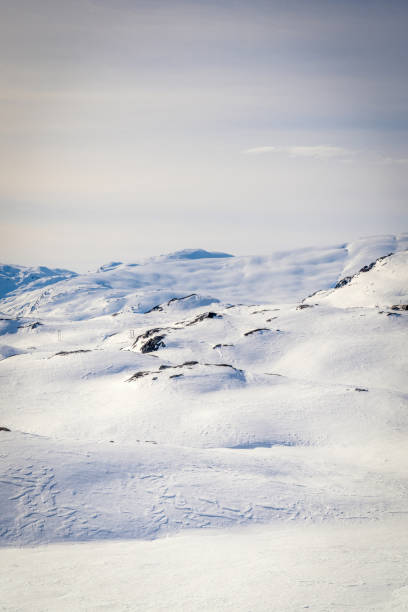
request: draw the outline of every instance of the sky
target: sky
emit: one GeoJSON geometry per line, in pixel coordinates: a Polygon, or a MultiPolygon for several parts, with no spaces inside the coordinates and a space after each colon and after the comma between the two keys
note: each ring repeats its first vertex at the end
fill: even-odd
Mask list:
{"type": "Polygon", "coordinates": [[[407,189],[408,185],[408,2],[404,0],[235,0],[35,0],[0,0],[0,192],[1,212],[0,261],[15,264],[61,266],[84,272],[111,260],[129,261],[185,248],[201,248],[241,254],[265,254],[284,249],[342,243],[365,235],[397,233],[408,229],[407,189]]]}

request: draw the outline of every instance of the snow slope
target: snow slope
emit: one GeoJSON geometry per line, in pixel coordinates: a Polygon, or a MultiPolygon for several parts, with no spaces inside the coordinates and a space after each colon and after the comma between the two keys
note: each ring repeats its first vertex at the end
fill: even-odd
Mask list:
{"type": "MultiPolygon", "coordinates": [[[[192,557],[195,542],[222,550],[221,540],[202,540],[194,529],[211,528],[223,533],[232,551],[236,545],[236,529],[258,525],[251,571],[264,585],[252,606],[243,590],[240,599],[230,601],[219,585],[213,599],[200,595],[191,603],[192,591],[186,590],[184,603],[170,609],[296,610],[301,606],[323,611],[343,604],[354,610],[405,609],[407,588],[402,575],[379,587],[378,574],[395,577],[394,560],[379,558],[366,542],[392,540],[404,556],[408,543],[397,535],[405,531],[408,494],[407,325],[407,269],[406,235],[366,239],[350,245],[318,251],[304,250],[262,258],[215,257],[170,255],[128,266],[114,261],[91,274],[66,279],[44,289],[18,288],[1,301],[0,424],[11,431],[1,431],[0,478],[0,536],[3,546],[54,544],[39,554],[61,568],[61,543],[121,539],[157,539],[165,535],[186,534],[172,545],[180,573],[185,551],[192,557]],[[339,569],[336,553],[339,545],[354,562],[359,573],[369,560],[379,569],[358,583],[356,600],[347,594],[348,572],[338,579],[339,600],[326,589],[316,601],[316,577],[307,578],[308,563],[322,571],[319,554],[333,559],[333,572],[339,569]],[[299,590],[300,598],[270,606],[263,557],[276,564],[277,547],[263,548],[262,539],[276,537],[282,541],[287,567],[299,590]],[[316,556],[309,546],[314,537],[326,537],[327,546],[316,556]],[[357,523],[367,522],[362,540],[353,547],[357,523]],[[296,581],[297,572],[311,582],[308,590],[296,581]],[[367,271],[361,273],[361,253],[368,254],[367,271]],[[357,275],[334,288],[345,272],[357,275]],[[296,541],[300,548],[299,566],[293,559],[296,541]],[[376,258],[388,255],[391,245],[397,252],[369,266],[376,258]],[[324,289],[306,299],[307,292],[324,289]],[[289,523],[302,531],[288,530],[289,523]]],[[[16,588],[28,571],[25,557],[6,549],[4,558],[16,563],[23,574],[11,579],[16,588]]],[[[130,605],[130,609],[166,609],[152,593],[130,605]]],[[[65,594],[57,609],[103,609],[69,597],[65,594]]],[[[124,549],[126,573],[142,549],[129,542],[124,549]]],[[[73,549],[76,566],[84,553],[93,560],[96,543],[73,549]]],[[[161,560],[162,543],[151,559],[158,573],[171,571],[161,560]]],[[[126,593],[111,602],[111,609],[126,609],[126,593]]],[[[48,609],[49,584],[37,609],[48,609]]],[[[292,589],[286,582],[285,597],[292,589]]],[[[139,563],[137,573],[146,576],[139,563]]],[[[198,560],[197,576],[203,572],[198,560]]]]}
{"type": "MultiPolygon", "coordinates": [[[[380,257],[371,268],[367,266],[358,273],[349,278],[344,279],[344,284],[332,290],[320,292],[312,297],[324,303],[342,308],[346,308],[351,304],[357,307],[371,307],[380,306],[386,308],[392,305],[397,306],[408,303],[408,250],[389,257],[380,257]]],[[[310,303],[310,299],[304,302],[310,303]]]]}
{"type": "Polygon", "coordinates": [[[408,598],[405,561],[408,548],[408,533],[402,521],[312,525],[299,524],[242,530],[194,531],[150,542],[136,541],[90,542],[73,545],[56,545],[2,550],[4,565],[7,569],[7,581],[0,582],[0,594],[3,610],[9,612],[18,610],[71,612],[75,610],[98,611],[104,610],[153,612],[211,612],[243,610],[247,612],[297,612],[309,609],[315,612],[341,611],[356,612],[386,612],[407,610],[408,598]]]}

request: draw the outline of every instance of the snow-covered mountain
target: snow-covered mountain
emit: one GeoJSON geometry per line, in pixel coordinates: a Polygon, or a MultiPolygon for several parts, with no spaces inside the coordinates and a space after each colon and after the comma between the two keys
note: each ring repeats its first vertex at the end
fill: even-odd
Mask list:
{"type": "Polygon", "coordinates": [[[0,299],[13,292],[20,291],[34,290],[38,288],[43,288],[66,279],[78,276],[75,272],[63,269],[51,269],[43,266],[33,267],[16,266],[14,265],[0,264],[0,299]]]}
{"type": "Polygon", "coordinates": [[[126,312],[143,313],[157,305],[173,298],[195,293],[233,304],[240,303],[288,303],[300,300],[314,291],[331,287],[342,277],[356,272],[363,266],[386,254],[403,250],[408,247],[408,233],[395,236],[383,236],[362,239],[349,244],[325,248],[309,248],[277,253],[261,257],[234,257],[225,253],[210,253],[201,249],[180,251],[130,264],[114,262],[101,266],[97,272],[77,275],[66,271],[50,271],[48,285],[43,279],[41,287],[32,284],[29,269],[21,273],[23,280],[1,301],[0,309],[9,316],[59,317],[79,320],[126,312]]]}
{"type": "Polygon", "coordinates": [[[113,262],[92,273],[62,278],[51,285],[34,287],[28,276],[0,301],[1,385],[0,426],[12,431],[1,431],[2,495],[0,499],[0,532],[3,545],[122,538],[153,538],[197,528],[314,523],[343,524],[357,520],[382,522],[405,512],[408,496],[406,443],[408,435],[407,376],[408,273],[407,234],[367,239],[328,249],[305,249],[263,257],[236,257],[191,250],[130,264],[113,262]]]}
{"type": "Polygon", "coordinates": [[[357,273],[340,280],[333,289],[319,292],[304,302],[308,303],[317,299],[323,303],[346,308],[352,304],[356,306],[378,307],[382,306],[386,308],[391,304],[398,311],[400,306],[408,303],[408,278],[401,272],[408,269],[408,250],[399,253],[383,256],[365,266],[357,273]]]}

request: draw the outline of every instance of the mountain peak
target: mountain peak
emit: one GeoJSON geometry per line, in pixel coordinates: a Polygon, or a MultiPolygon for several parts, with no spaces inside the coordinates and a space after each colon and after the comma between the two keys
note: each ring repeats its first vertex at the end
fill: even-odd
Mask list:
{"type": "Polygon", "coordinates": [[[166,255],[165,257],[170,260],[192,260],[196,259],[219,258],[225,258],[234,257],[231,254],[223,252],[215,252],[209,251],[202,249],[184,249],[166,255]]]}

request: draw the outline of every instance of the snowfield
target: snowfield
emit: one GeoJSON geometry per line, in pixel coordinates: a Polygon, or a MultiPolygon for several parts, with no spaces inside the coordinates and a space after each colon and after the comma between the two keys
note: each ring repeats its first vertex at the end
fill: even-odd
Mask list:
{"type": "Polygon", "coordinates": [[[407,374],[408,234],[368,238],[328,249],[305,249],[263,257],[234,257],[225,253],[187,250],[131,264],[112,262],[87,275],[39,267],[35,273],[20,266],[1,266],[0,335],[0,441],[0,526],[2,573],[1,610],[303,610],[408,610],[407,557],[408,469],[408,379],[407,374]]]}

